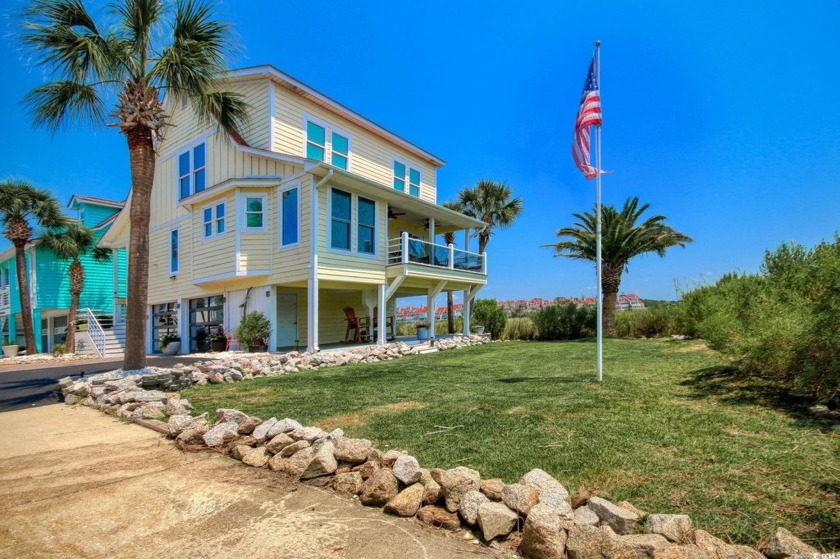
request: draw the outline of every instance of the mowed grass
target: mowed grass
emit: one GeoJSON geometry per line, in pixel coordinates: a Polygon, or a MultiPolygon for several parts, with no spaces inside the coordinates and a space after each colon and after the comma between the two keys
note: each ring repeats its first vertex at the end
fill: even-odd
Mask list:
{"type": "Polygon", "coordinates": [[[185,394],[200,413],[230,406],[260,417],[290,417],[328,429],[343,428],[348,436],[370,438],[380,449],[403,448],[418,458],[422,466],[447,468],[464,465],[479,470],[485,478],[500,477],[510,483],[535,466],[550,472],[572,491],[582,486],[609,491],[614,501],[627,500],[648,513],[688,513],[697,526],[736,543],[754,544],[782,525],[821,550],[840,549],[840,432],[806,414],[808,402],[797,401],[769,382],[748,378],[725,366],[719,357],[699,343],[664,340],[607,340],[605,344],[605,378],[601,385],[595,381],[595,344],[591,342],[509,342],[410,357],[390,362],[344,366],[234,384],[194,387],[185,394]],[[461,426],[448,432],[432,434],[440,426],[461,426]]]}

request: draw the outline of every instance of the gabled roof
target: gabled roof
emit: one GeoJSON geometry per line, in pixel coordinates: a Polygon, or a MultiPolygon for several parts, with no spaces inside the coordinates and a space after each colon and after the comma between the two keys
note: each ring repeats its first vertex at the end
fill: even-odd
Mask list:
{"type": "Polygon", "coordinates": [[[124,207],[125,202],[110,200],[96,197],[77,195],[73,195],[68,204],[68,208],[72,209],[76,209],[77,205],[82,203],[107,207],[111,207],[120,209],[124,207]]]}
{"type": "Polygon", "coordinates": [[[442,167],[445,163],[442,159],[368,119],[358,113],[320,92],[270,65],[262,65],[229,71],[224,75],[231,80],[250,79],[257,77],[267,77],[279,85],[311,101],[329,111],[350,121],[364,129],[376,135],[401,147],[435,166],[442,167]]]}

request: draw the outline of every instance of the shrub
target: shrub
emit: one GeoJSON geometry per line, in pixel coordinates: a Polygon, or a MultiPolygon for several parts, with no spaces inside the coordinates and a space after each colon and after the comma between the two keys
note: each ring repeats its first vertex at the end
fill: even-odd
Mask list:
{"type": "Polygon", "coordinates": [[[52,352],[54,356],[58,356],[62,355],[66,353],[66,345],[62,343],[57,343],[53,345],[52,352]]]}
{"type": "Polygon", "coordinates": [[[500,338],[504,340],[533,340],[536,336],[536,329],[532,320],[530,317],[520,317],[518,318],[512,318],[507,321],[506,326],[500,338]]]}
{"type": "Polygon", "coordinates": [[[181,340],[179,336],[174,333],[167,332],[160,335],[159,340],[160,349],[164,349],[169,343],[176,342],[180,342],[181,340]]]}
{"type": "Polygon", "coordinates": [[[531,318],[537,330],[537,338],[545,341],[578,339],[592,336],[596,328],[597,312],[594,307],[578,306],[572,303],[563,306],[559,305],[547,307],[532,314],[531,318]]]}
{"type": "Polygon", "coordinates": [[[473,305],[473,319],[475,324],[484,326],[485,330],[490,333],[492,339],[499,339],[504,331],[507,320],[507,312],[501,307],[500,307],[495,299],[477,299],[473,305]]]}
{"type": "Polygon", "coordinates": [[[248,348],[255,348],[266,344],[271,334],[271,324],[267,317],[262,313],[258,311],[253,311],[246,314],[234,332],[234,337],[241,347],[248,348]]]}
{"type": "Polygon", "coordinates": [[[669,336],[673,334],[683,334],[682,321],[683,308],[678,304],[672,303],[665,303],[653,307],[635,311],[621,311],[616,313],[616,326],[620,337],[650,338],[654,337],[669,336]]]}

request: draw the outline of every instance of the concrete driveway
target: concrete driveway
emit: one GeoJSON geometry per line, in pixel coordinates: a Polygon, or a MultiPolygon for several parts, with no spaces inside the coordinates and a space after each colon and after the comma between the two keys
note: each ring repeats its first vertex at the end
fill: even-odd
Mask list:
{"type": "Polygon", "coordinates": [[[216,453],[183,453],[158,434],[138,426],[121,422],[89,408],[54,405],[0,414],[0,499],[4,509],[0,519],[0,558],[50,557],[193,558],[343,558],[347,559],[501,557],[498,552],[472,544],[455,535],[427,529],[412,521],[386,516],[378,510],[366,508],[331,493],[300,484],[272,472],[248,467],[216,453]]]}
{"type": "MultiPolygon", "coordinates": [[[[0,412],[26,408],[58,402],[57,380],[67,376],[78,376],[83,372],[88,375],[110,371],[122,366],[122,358],[93,359],[74,361],[34,363],[27,365],[0,365],[0,412]]],[[[168,367],[180,362],[187,363],[203,360],[186,356],[147,356],[147,365],[159,367],[168,367]]]]}

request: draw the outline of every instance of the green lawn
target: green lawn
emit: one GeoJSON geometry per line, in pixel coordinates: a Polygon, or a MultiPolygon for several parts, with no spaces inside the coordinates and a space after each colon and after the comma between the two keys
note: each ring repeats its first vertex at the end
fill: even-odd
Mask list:
{"type": "Polygon", "coordinates": [[[601,385],[594,381],[595,344],[589,341],[548,343],[510,342],[411,357],[391,362],[345,366],[226,385],[210,385],[189,389],[185,394],[200,413],[230,406],[263,418],[288,417],[327,428],[343,427],[348,436],[369,438],[382,449],[406,448],[425,467],[469,466],[490,477],[514,481],[531,468],[540,467],[554,475],[571,490],[583,486],[607,490],[615,501],[626,499],[647,512],[684,512],[692,515],[696,525],[733,542],[752,544],[770,535],[776,526],[785,526],[811,544],[824,549],[840,549],[840,432],[802,412],[809,404],[786,396],[777,386],[761,380],[749,379],[726,367],[718,356],[698,343],[663,340],[608,340],[605,344],[605,380],[601,385]],[[429,435],[438,426],[464,426],[450,432],[429,435]]]}

